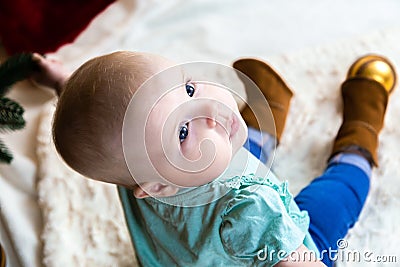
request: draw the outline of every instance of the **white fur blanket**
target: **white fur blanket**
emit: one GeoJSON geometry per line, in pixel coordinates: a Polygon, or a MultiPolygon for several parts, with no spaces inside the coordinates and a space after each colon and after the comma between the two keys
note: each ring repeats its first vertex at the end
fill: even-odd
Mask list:
{"type": "Polygon", "coordinates": [[[50,131],[52,116],[55,106],[54,102],[50,102],[44,107],[42,119],[39,130],[37,152],[40,162],[38,192],[39,190],[39,201],[45,221],[42,236],[44,244],[43,250],[44,256],[43,262],[47,266],[132,266],[136,262],[129,234],[127,230],[115,186],[87,179],[68,168],[60,159],[56,153],[51,138],[50,131]]]}
{"type": "MultiPolygon", "coordinates": [[[[295,92],[284,135],[276,154],[275,171],[279,177],[289,180],[291,190],[294,194],[323,171],[335,135],[341,121],[341,103],[339,88],[351,63],[360,55],[372,52],[380,53],[392,59],[395,64],[400,55],[400,29],[382,31],[357,39],[344,40],[335,44],[310,49],[300,52],[267,58],[267,53],[257,44],[247,43],[235,33],[224,32],[229,43],[218,36],[226,22],[235,24],[239,13],[234,13],[222,20],[216,16],[198,24],[202,10],[192,14],[183,2],[179,11],[167,4],[153,12],[145,6],[134,7],[145,12],[137,12],[141,15],[128,16],[131,7],[127,0],[120,5],[112,7],[120,16],[115,18],[110,25],[99,25],[108,13],[102,15],[75,44],[62,48],[57,54],[72,70],[88,58],[119,49],[148,51],[165,55],[177,61],[208,60],[229,65],[236,57],[255,56],[265,59],[279,71],[295,92]],[[175,18],[193,14],[193,21],[185,20],[185,25],[175,18]],[[99,28],[103,31],[100,38],[94,34],[99,28]],[[113,33],[114,27],[120,27],[118,33],[113,33]],[[163,13],[163,20],[158,16],[163,13]]],[[[55,103],[51,102],[44,107],[37,139],[37,152],[39,159],[39,179],[38,190],[44,225],[42,239],[44,246],[43,261],[46,266],[130,266],[135,264],[134,254],[122,215],[120,204],[114,186],[88,180],[75,173],[64,165],[57,156],[50,138],[51,121],[55,103]]],[[[400,262],[399,248],[400,244],[400,215],[398,211],[400,196],[400,171],[399,166],[400,130],[397,126],[400,112],[400,93],[398,89],[391,96],[387,112],[385,129],[381,132],[379,153],[380,167],[373,172],[371,192],[358,224],[347,236],[348,250],[356,250],[363,254],[372,252],[372,256],[395,255],[400,262]]],[[[366,266],[366,261],[361,258],[360,262],[344,260],[339,266],[366,266]]],[[[274,41],[267,37],[260,37],[260,42],[274,41]]],[[[372,262],[367,266],[380,266],[382,263],[372,262]]]]}

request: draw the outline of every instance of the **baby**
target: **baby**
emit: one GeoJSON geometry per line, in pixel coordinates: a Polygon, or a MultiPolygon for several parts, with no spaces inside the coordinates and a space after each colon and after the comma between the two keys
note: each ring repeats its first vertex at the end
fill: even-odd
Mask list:
{"type": "Polygon", "coordinates": [[[90,60],[70,75],[39,55],[34,56],[42,69],[35,79],[46,85],[54,85],[60,96],[54,119],[53,131],[55,144],[58,152],[69,166],[86,177],[119,185],[119,191],[129,229],[140,263],[144,266],[319,266],[333,264],[337,243],[357,221],[368,193],[371,168],[377,165],[378,134],[382,127],[389,94],[395,86],[395,72],[393,66],[383,57],[371,55],[360,58],[350,68],[347,79],[342,86],[344,120],[335,140],[327,169],[293,199],[287,188],[287,183],[281,183],[260,160],[266,163],[282,134],[292,93],[281,77],[264,62],[253,59],[243,59],[235,62],[234,67],[246,88],[247,104],[240,113],[233,95],[243,97],[238,93],[216,83],[198,79],[190,71],[192,66],[180,66],[166,59],[152,54],[128,52],[117,52],[90,60]]]}

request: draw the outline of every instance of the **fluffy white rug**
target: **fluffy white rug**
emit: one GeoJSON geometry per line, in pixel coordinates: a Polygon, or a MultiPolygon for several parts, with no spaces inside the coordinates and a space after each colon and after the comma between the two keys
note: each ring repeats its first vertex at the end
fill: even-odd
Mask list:
{"type": "Polygon", "coordinates": [[[55,106],[54,102],[50,102],[44,107],[39,130],[37,152],[40,162],[39,174],[40,180],[38,184],[39,201],[45,221],[42,235],[43,245],[43,262],[45,266],[136,266],[136,259],[124,219],[117,191],[115,186],[86,179],[66,166],[58,156],[50,135],[52,116],[55,106]]]}
{"type": "MultiPolygon", "coordinates": [[[[331,45],[266,59],[280,72],[290,85],[295,93],[282,142],[277,151],[274,170],[282,178],[290,181],[291,190],[294,194],[323,171],[331,148],[332,141],[341,122],[341,102],[339,88],[349,66],[358,56],[372,52],[383,54],[395,62],[400,56],[399,38],[400,28],[380,32],[358,39],[347,40],[331,45]]],[[[44,224],[42,239],[44,244],[43,261],[46,266],[131,266],[135,264],[135,259],[126,228],[115,187],[83,178],[65,166],[56,153],[50,138],[51,121],[55,103],[44,106],[38,137],[37,151],[40,162],[40,169],[38,189],[44,224]]],[[[399,164],[400,130],[397,126],[400,109],[400,93],[398,87],[391,97],[386,117],[386,125],[380,136],[381,141],[379,151],[380,167],[373,172],[371,192],[359,222],[346,238],[349,247],[343,251],[359,251],[361,256],[360,262],[344,260],[339,266],[365,266],[367,259],[363,258],[367,254],[372,261],[378,256],[396,256],[399,263],[400,231],[400,215],[398,211],[400,199],[400,175],[399,164]]],[[[164,54],[174,59],[184,61],[204,58],[215,62],[228,64],[238,57],[250,54],[265,58],[261,47],[256,46],[246,54],[241,54],[236,51],[248,51],[234,46],[224,49],[212,43],[216,30],[211,27],[219,24],[204,24],[204,29],[197,31],[198,39],[188,38],[188,46],[183,48],[166,36],[167,33],[178,40],[186,37],[187,28],[174,28],[173,17],[170,17],[171,28],[157,20],[159,13],[149,11],[130,21],[136,23],[130,31],[127,26],[123,32],[132,34],[122,38],[123,34],[113,35],[117,40],[104,42],[99,45],[90,33],[92,29],[76,43],[82,43],[86,40],[92,40],[91,47],[87,47],[82,50],[73,50],[74,46],[61,49],[58,55],[64,60],[69,60],[69,66],[75,67],[89,57],[117,49],[144,50],[164,54]],[[150,36],[159,36],[156,43],[150,36]]],[[[371,262],[367,266],[381,266],[378,262],[371,262]]],[[[168,4],[166,9],[158,12],[168,11],[168,4]]]]}

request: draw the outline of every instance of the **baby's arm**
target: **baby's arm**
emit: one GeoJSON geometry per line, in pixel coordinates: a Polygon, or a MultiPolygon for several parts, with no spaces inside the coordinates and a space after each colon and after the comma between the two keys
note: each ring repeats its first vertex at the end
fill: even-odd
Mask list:
{"type": "Polygon", "coordinates": [[[39,54],[35,53],[33,55],[33,59],[39,66],[40,70],[31,77],[36,82],[47,87],[54,88],[58,96],[61,94],[63,86],[69,77],[70,77],[71,73],[64,68],[61,62],[54,59],[47,59],[39,54]]]}
{"type": "Polygon", "coordinates": [[[315,267],[320,267],[327,266],[324,264],[319,260],[315,257],[315,253],[311,253],[313,252],[309,250],[303,245],[301,245],[297,250],[293,252],[287,257],[275,265],[277,267],[294,267],[298,266],[315,267]]]}

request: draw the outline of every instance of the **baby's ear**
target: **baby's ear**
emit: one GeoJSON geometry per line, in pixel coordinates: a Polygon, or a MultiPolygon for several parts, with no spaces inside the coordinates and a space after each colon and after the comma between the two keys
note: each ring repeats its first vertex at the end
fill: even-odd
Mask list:
{"type": "Polygon", "coordinates": [[[161,183],[157,182],[147,182],[145,183],[144,183],[139,186],[138,185],[133,189],[135,197],[140,199],[148,197],[165,197],[174,195],[179,191],[178,187],[176,187],[169,185],[165,185],[161,183]]]}

